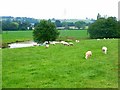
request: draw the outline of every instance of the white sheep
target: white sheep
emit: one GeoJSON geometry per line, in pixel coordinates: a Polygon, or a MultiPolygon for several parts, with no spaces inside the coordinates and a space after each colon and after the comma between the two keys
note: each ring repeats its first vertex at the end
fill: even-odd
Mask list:
{"type": "Polygon", "coordinates": [[[70,44],[66,42],[64,42],[63,45],[70,46],[70,44]]]}
{"type": "Polygon", "coordinates": [[[44,46],[47,48],[49,48],[49,45],[47,44],[44,46]]]}
{"type": "Polygon", "coordinates": [[[91,51],[87,51],[85,55],[86,60],[87,59],[91,56],[92,56],[92,52],[91,51]]]}
{"type": "Polygon", "coordinates": [[[74,40],[78,43],[80,41],[78,40],[74,40]]]}
{"type": "Polygon", "coordinates": [[[70,44],[64,41],[61,41],[62,44],[67,46],[71,45],[70,44]]]}
{"type": "Polygon", "coordinates": [[[102,49],[103,53],[107,54],[107,47],[103,46],[102,49]]]}
{"type": "Polygon", "coordinates": [[[71,42],[69,42],[69,45],[71,46],[75,45],[71,42]]]}

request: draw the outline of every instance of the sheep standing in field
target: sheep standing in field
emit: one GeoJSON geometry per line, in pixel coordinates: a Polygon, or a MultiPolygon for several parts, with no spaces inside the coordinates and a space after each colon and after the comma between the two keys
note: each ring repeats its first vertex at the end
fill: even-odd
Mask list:
{"type": "Polygon", "coordinates": [[[103,46],[105,47],[102,47],[102,49],[103,53],[107,54],[107,47],[103,46]]]}
{"type": "Polygon", "coordinates": [[[85,55],[86,60],[87,59],[91,56],[92,56],[92,52],[91,51],[87,51],[85,55]]]}
{"type": "Polygon", "coordinates": [[[49,48],[49,45],[47,44],[44,46],[47,48],[49,48]]]}

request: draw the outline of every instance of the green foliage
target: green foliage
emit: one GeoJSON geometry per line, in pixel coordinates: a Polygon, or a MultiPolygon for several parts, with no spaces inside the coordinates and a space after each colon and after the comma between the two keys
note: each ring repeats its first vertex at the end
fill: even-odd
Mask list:
{"type": "Polygon", "coordinates": [[[10,30],[8,31],[14,30],[18,30],[19,24],[16,22],[3,21],[2,24],[2,30],[10,30]]]}
{"type": "Polygon", "coordinates": [[[57,38],[59,34],[58,30],[56,30],[56,28],[55,24],[50,22],[51,21],[41,20],[39,24],[36,26],[34,32],[33,30],[33,35],[34,41],[40,43],[40,42],[49,41],[47,42],[52,41],[57,39],[55,38],[57,38]]]}
{"type": "Polygon", "coordinates": [[[120,37],[120,21],[118,21],[117,31],[118,35],[119,39],[120,37]]]}
{"type": "Polygon", "coordinates": [[[118,34],[117,29],[118,31],[117,26],[117,21],[115,17],[110,17],[106,19],[105,18],[101,18],[97,20],[97,21],[90,25],[88,31],[90,35],[90,38],[117,38],[118,36],[118,34]]]}
{"type": "Polygon", "coordinates": [[[75,21],[75,26],[79,28],[78,29],[82,28],[83,30],[85,28],[86,24],[84,21],[77,21],[76,23],[75,21]]]}
{"type": "Polygon", "coordinates": [[[62,26],[62,22],[61,24],[60,20],[56,20],[55,23],[55,24],[57,27],[61,27],[62,26]]]}

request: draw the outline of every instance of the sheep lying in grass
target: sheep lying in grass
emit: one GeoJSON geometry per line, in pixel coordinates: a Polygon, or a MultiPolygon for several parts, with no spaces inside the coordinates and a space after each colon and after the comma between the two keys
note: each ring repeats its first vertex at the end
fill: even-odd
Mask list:
{"type": "Polygon", "coordinates": [[[102,49],[103,53],[107,54],[107,47],[103,46],[102,49]]]}
{"type": "Polygon", "coordinates": [[[92,56],[92,52],[91,51],[87,51],[85,55],[86,60],[87,59],[91,56],[92,56]]]}

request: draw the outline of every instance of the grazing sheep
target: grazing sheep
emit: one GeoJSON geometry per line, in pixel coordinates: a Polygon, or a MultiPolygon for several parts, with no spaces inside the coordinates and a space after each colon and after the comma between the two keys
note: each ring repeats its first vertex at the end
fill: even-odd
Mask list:
{"type": "Polygon", "coordinates": [[[75,45],[71,42],[69,42],[69,45],[71,46],[75,45]]]}
{"type": "Polygon", "coordinates": [[[62,44],[68,46],[69,46],[69,43],[65,42],[66,41],[61,41],[62,44]]]}
{"type": "Polygon", "coordinates": [[[79,41],[80,40],[76,40],[77,44],[79,41]]]}
{"type": "Polygon", "coordinates": [[[47,48],[49,48],[49,45],[47,44],[44,46],[47,48]]]}
{"type": "Polygon", "coordinates": [[[63,45],[70,46],[70,44],[66,42],[64,42],[63,45]]]}
{"type": "Polygon", "coordinates": [[[102,47],[102,49],[103,53],[107,54],[107,47],[103,46],[105,47],[102,47]]]}
{"type": "Polygon", "coordinates": [[[87,59],[91,56],[92,56],[92,52],[91,51],[87,51],[85,55],[86,60],[87,59]]]}

